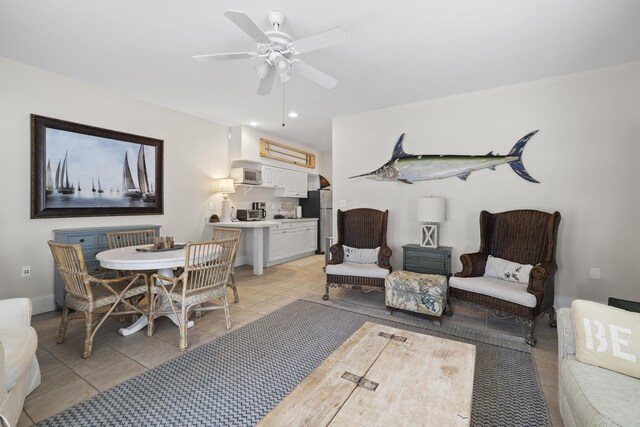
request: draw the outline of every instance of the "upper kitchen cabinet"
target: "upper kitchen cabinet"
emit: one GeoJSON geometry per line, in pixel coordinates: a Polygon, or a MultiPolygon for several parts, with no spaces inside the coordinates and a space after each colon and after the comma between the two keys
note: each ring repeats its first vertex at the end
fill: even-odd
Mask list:
{"type": "Polygon", "coordinates": [[[286,170],[266,165],[262,165],[262,186],[270,188],[279,188],[281,189],[286,187],[286,170]]]}
{"type": "Polygon", "coordinates": [[[285,188],[278,188],[275,193],[275,197],[286,197],[307,198],[307,175],[306,173],[290,170],[285,170],[285,188]]]}

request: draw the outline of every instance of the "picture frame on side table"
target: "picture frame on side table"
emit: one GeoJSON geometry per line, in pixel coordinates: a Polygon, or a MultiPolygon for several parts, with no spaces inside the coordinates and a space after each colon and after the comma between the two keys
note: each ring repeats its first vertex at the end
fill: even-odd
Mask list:
{"type": "Polygon", "coordinates": [[[127,215],[163,215],[163,140],[125,133],[32,114],[31,119],[31,219],[127,215]]]}

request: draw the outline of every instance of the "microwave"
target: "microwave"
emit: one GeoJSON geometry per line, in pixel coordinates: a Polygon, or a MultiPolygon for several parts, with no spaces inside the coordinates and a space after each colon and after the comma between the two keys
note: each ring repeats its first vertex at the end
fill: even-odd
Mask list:
{"type": "Polygon", "coordinates": [[[237,168],[232,168],[230,174],[231,178],[233,178],[235,184],[239,184],[262,185],[261,171],[242,167],[237,168]]]}
{"type": "Polygon", "coordinates": [[[262,214],[261,210],[253,209],[238,209],[236,212],[236,216],[239,221],[257,221],[262,220],[262,214]]]}

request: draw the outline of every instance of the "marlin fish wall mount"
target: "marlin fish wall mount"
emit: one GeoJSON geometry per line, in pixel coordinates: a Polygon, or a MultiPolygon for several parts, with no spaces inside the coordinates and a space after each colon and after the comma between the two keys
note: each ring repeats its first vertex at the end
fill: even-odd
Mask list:
{"type": "Polygon", "coordinates": [[[416,181],[448,178],[455,176],[465,181],[472,172],[486,168],[494,170],[497,165],[509,164],[517,175],[528,181],[538,183],[526,170],[522,161],[522,154],[525,146],[531,137],[539,131],[537,130],[527,134],[517,142],[506,156],[496,155],[492,151],[485,155],[436,155],[438,154],[413,155],[405,153],[402,146],[405,133],[402,134],[395,145],[391,159],[381,167],[372,172],[354,176],[349,178],[365,177],[381,181],[398,181],[408,184],[412,184],[416,181]]]}

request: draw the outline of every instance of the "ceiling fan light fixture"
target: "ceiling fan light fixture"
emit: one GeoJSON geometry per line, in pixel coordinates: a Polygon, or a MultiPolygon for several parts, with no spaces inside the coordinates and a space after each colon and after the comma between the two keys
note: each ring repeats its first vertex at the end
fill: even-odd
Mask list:
{"type": "Polygon", "coordinates": [[[276,59],[274,64],[279,73],[287,73],[291,68],[291,66],[288,60],[282,56],[280,56],[276,59]]]}

